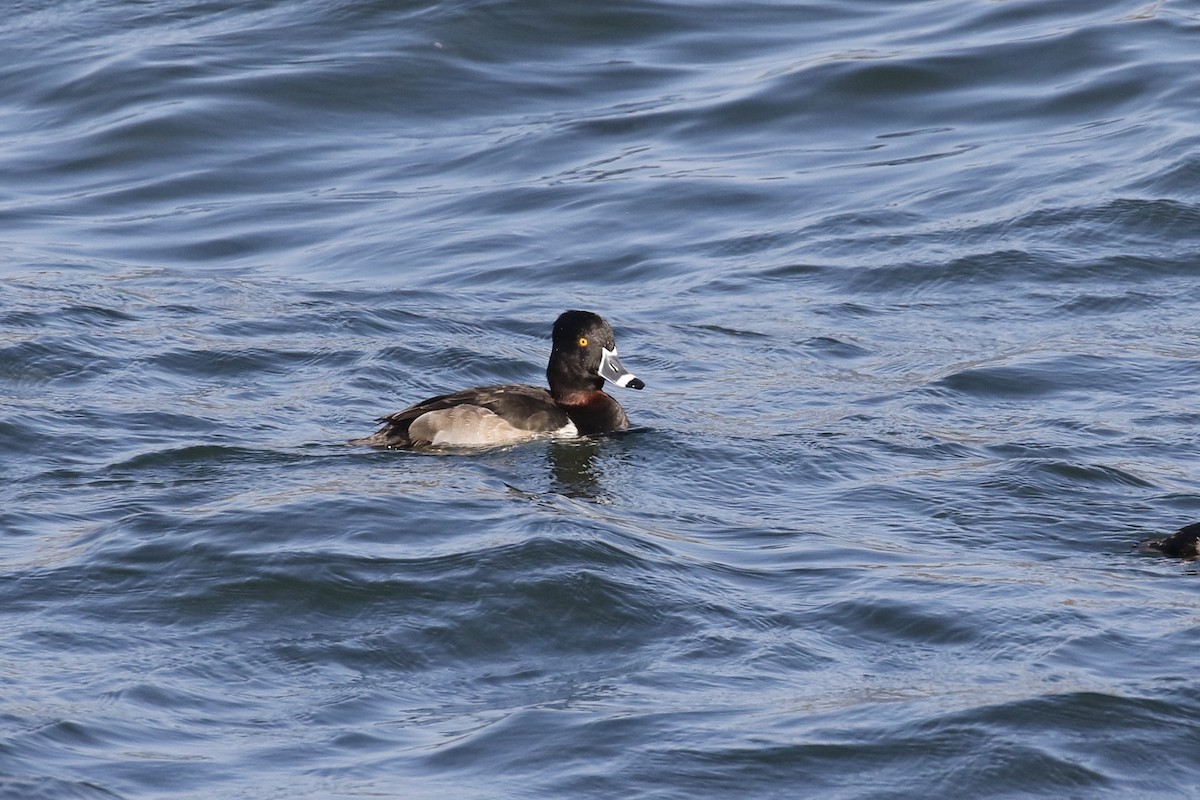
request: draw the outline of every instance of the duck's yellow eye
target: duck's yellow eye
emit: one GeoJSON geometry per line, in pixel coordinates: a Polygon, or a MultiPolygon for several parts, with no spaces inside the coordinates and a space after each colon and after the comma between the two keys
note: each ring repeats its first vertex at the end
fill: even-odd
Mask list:
{"type": "Polygon", "coordinates": [[[588,344],[588,339],[581,336],[578,340],[578,345],[581,347],[586,347],[588,344]]]}

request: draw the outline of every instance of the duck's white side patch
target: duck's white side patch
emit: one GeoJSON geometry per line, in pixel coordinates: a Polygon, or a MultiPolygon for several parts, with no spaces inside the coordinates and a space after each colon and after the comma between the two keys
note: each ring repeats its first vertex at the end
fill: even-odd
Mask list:
{"type": "Polygon", "coordinates": [[[556,438],[573,438],[579,436],[578,430],[573,422],[569,421],[564,426],[550,433],[550,435],[556,438]]]}
{"type": "Polygon", "coordinates": [[[506,444],[534,438],[535,433],[515,427],[488,409],[480,406],[460,405],[455,407],[425,413],[412,422],[409,429],[409,436],[415,440],[427,441],[436,446],[473,446],[506,444]]]}

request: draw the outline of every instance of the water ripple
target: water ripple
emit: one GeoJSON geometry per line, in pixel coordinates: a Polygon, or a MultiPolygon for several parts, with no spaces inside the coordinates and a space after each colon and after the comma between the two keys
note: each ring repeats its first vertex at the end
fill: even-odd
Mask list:
{"type": "Polygon", "coordinates": [[[1200,710],[1188,691],[1199,649],[1195,565],[1137,552],[1134,544],[1200,519],[1195,473],[1197,182],[1197,14],[1174,2],[705,4],[702,11],[666,2],[166,2],[155,4],[17,4],[0,33],[0,163],[9,179],[0,190],[0,602],[8,693],[0,703],[0,794],[24,797],[329,797],[403,794],[414,797],[784,796],[800,787],[828,797],[1057,795],[1189,797],[1200,710]],[[380,452],[343,444],[410,401],[473,384],[544,381],[550,323],[565,308],[592,308],[609,318],[645,392],[615,392],[636,426],[624,436],[512,446],[475,454],[380,452]]]}

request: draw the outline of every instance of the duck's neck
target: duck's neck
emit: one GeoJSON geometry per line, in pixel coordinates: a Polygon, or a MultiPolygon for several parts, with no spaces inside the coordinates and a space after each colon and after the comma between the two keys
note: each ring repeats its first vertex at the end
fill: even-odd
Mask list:
{"type": "Polygon", "coordinates": [[[552,393],[557,404],[564,409],[575,425],[580,435],[588,435],[626,429],[630,426],[627,416],[616,400],[599,389],[552,393]]]}

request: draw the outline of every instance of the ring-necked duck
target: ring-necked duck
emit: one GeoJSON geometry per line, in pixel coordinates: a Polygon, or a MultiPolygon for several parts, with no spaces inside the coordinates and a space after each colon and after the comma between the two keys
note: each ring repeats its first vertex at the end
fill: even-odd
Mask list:
{"type": "Polygon", "coordinates": [[[599,434],[629,428],[629,420],[620,405],[602,390],[606,379],[622,387],[641,389],[646,384],[625,369],[618,358],[613,329],[599,315],[574,309],[561,314],[553,327],[551,352],[546,373],[550,390],[528,385],[496,385],[473,388],[434,397],[379,420],[385,425],[372,435],[349,443],[397,448],[417,448],[431,446],[483,446],[507,444],[547,435],[560,437],[599,434]]]}
{"type": "Polygon", "coordinates": [[[1151,540],[1141,543],[1141,549],[1145,552],[1158,552],[1174,558],[1193,560],[1200,558],[1200,523],[1194,523],[1183,527],[1163,540],[1151,540]]]}

